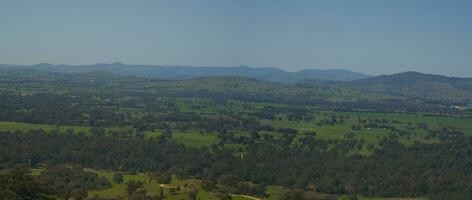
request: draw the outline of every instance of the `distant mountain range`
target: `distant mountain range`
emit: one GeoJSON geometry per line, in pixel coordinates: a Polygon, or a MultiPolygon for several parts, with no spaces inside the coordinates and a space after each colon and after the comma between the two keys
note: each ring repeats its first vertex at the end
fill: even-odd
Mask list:
{"type": "Polygon", "coordinates": [[[291,83],[297,82],[303,80],[313,79],[335,81],[351,81],[371,77],[365,74],[346,70],[323,70],[307,69],[294,72],[289,72],[276,68],[271,67],[257,68],[245,66],[229,67],[203,67],[181,66],[168,66],[146,65],[128,65],[119,63],[106,64],[84,65],[55,65],[46,63],[42,63],[30,66],[24,65],[0,65],[0,69],[27,69],[45,71],[59,73],[84,73],[98,71],[103,71],[115,74],[133,76],[147,78],[173,80],[177,80],[216,76],[239,76],[253,78],[258,80],[270,82],[291,83]]]}

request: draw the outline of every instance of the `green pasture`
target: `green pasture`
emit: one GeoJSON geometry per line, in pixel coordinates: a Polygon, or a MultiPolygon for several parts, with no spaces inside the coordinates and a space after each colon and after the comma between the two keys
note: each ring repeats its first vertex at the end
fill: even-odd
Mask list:
{"type": "MultiPolygon", "coordinates": [[[[280,128],[292,128],[298,130],[297,138],[303,137],[304,133],[317,132],[317,138],[324,139],[344,139],[345,134],[350,132],[354,133],[358,139],[363,139],[368,144],[377,144],[381,138],[388,137],[391,131],[387,129],[379,128],[362,128],[359,130],[352,130],[352,126],[362,126],[358,119],[364,120],[385,119],[389,121],[388,125],[401,130],[413,133],[407,137],[403,136],[397,139],[402,143],[408,145],[412,144],[416,141],[431,143],[438,142],[434,139],[425,139],[426,131],[433,130],[439,130],[444,127],[461,131],[468,135],[472,135],[472,117],[444,116],[434,116],[422,114],[402,113],[355,112],[341,112],[325,110],[321,110],[316,107],[303,106],[314,111],[312,113],[315,119],[308,121],[294,121],[288,120],[286,116],[279,114],[274,120],[262,119],[256,119],[263,124],[272,126],[277,129],[280,128]],[[332,125],[319,125],[321,120],[328,119],[332,116],[345,116],[344,122],[332,125]],[[428,130],[415,128],[418,123],[426,124],[428,130]],[[395,121],[400,123],[391,123],[395,121]]],[[[265,106],[284,107],[288,106],[281,104],[259,103],[251,103],[232,101],[226,105],[214,104],[211,100],[200,98],[179,98],[175,102],[179,112],[196,112],[205,117],[217,117],[222,113],[228,112],[237,114],[238,116],[247,117],[247,113],[252,112],[265,106]]],[[[182,131],[173,129],[173,141],[192,147],[200,147],[217,143],[218,141],[216,134],[212,133],[201,133],[201,130],[191,129],[186,131],[182,131]]],[[[84,126],[55,125],[24,123],[18,122],[0,121],[0,131],[16,131],[14,130],[26,131],[34,129],[42,129],[46,131],[57,130],[64,131],[68,129],[73,129],[75,133],[83,132],[87,134],[92,127],[84,126]]],[[[145,138],[157,138],[162,133],[159,131],[145,131],[145,138]]],[[[236,136],[248,136],[248,133],[235,130],[228,130],[236,136]]],[[[261,131],[261,134],[267,133],[276,138],[280,137],[281,133],[261,131]]],[[[112,127],[107,129],[119,129],[122,127],[112,127]]]]}
{"type": "MultiPolygon", "coordinates": [[[[173,132],[172,135],[172,140],[178,143],[193,147],[202,147],[202,146],[214,144],[218,142],[217,136],[213,134],[201,133],[200,132],[195,130],[196,131],[180,132],[173,132]]],[[[146,132],[145,133],[145,138],[156,138],[160,136],[162,132],[156,132],[148,131],[146,132]]]]}
{"type": "Polygon", "coordinates": [[[42,129],[46,131],[57,130],[64,131],[68,129],[72,129],[77,133],[82,132],[86,133],[90,131],[90,127],[84,126],[79,126],[59,125],[37,124],[30,123],[16,122],[4,121],[0,121],[0,131],[17,131],[15,130],[23,131],[27,131],[35,129],[42,129]]]}
{"type": "MultiPolygon", "coordinates": [[[[100,176],[106,177],[108,179],[112,182],[112,187],[107,189],[96,191],[91,191],[87,194],[91,197],[96,196],[107,198],[110,198],[120,196],[125,196],[125,192],[126,182],[132,180],[136,181],[140,181],[144,183],[144,188],[150,196],[160,196],[160,188],[162,188],[164,192],[165,199],[174,200],[187,199],[186,186],[191,185],[200,188],[201,181],[195,179],[179,180],[176,176],[172,176],[171,184],[166,184],[161,187],[159,183],[151,178],[147,175],[143,174],[126,174],[123,176],[124,180],[123,183],[114,183],[112,180],[113,172],[98,170],[87,169],[88,171],[92,171],[96,173],[100,176]],[[175,195],[170,193],[170,188],[177,188],[177,186],[181,186],[181,191],[176,191],[175,195]]],[[[216,200],[216,198],[211,194],[199,188],[198,193],[198,198],[208,200],[216,200]]],[[[234,199],[247,200],[247,198],[243,197],[232,198],[234,199]]]]}
{"type": "MultiPolygon", "coordinates": [[[[142,173],[136,174],[124,174],[123,177],[124,181],[121,183],[115,183],[112,179],[114,172],[110,171],[90,169],[86,167],[85,171],[93,172],[100,176],[107,178],[112,184],[111,188],[95,191],[89,191],[88,194],[89,197],[97,196],[107,198],[111,198],[121,196],[125,196],[126,181],[140,181],[144,183],[144,188],[147,192],[148,195],[159,196],[160,192],[160,184],[156,181],[152,179],[147,175],[142,173]]],[[[186,180],[179,179],[173,175],[170,184],[165,184],[162,188],[164,192],[165,199],[174,200],[187,199],[187,194],[185,191],[185,186],[192,185],[197,188],[201,188],[201,180],[195,179],[184,179],[186,180]],[[175,187],[181,186],[181,191],[178,191],[174,194],[170,194],[170,188],[175,187]]],[[[266,191],[269,196],[261,199],[270,200],[277,200],[283,192],[287,190],[286,188],[279,186],[268,186],[266,191]]],[[[357,197],[361,200],[427,200],[423,198],[393,198],[371,197],[357,197]]],[[[203,200],[217,200],[212,194],[201,189],[198,189],[198,197],[203,200]]],[[[33,168],[30,173],[34,176],[37,176],[45,169],[41,168],[33,168]]],[[[250,200],[250,199],[240,195],[233,195],[232,200],[250,200]]],[[[337,200],[342,200],[346,199],[346,196],[340,196],[337,200]]]]}

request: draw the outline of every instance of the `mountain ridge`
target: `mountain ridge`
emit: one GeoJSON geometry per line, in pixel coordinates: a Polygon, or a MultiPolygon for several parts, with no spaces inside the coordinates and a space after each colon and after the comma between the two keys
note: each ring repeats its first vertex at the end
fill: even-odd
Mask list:
{"type": "Polygon", "coordinates": [[[124,75],[128,75],[146,78],[174,80],[178,80],[212,76],[244,76],[264,81],[272,82],[293,83],[307,79],[316,79],[334,81],[351,81],[370,77],[372,76],[361,73],[347,70],[337,69],[322,70],[316,69],[305,69],[294,72],[290,72],[276,67],[252,67],[243,65],[230,67],[206,66],[181,66],[177,65],[173,66],[159,65],[129,65],[118,62],[113,63],[101,63],[90,65],[56,65],[48,63],[40,63],[33,65],[0,65],[1,68],[25,68],[60,73],[81,73],[97,71],[107,71],[115,74],[124,75]]]}

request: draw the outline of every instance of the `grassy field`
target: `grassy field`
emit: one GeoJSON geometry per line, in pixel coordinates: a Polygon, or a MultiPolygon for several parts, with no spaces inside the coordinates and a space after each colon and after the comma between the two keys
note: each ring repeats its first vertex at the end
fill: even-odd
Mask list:
{"type": "MultiPolygon", "coordinates": [[[[200,133],[197,131],[189,131],[187,132],[174,132],[172,133],[173,137],[172,138],[175,142],[183,144],[187,146],[198,147],[202,147],[202,146],[214,144],[218,142],[216,135],[210,134],[200,133]]],[[[145,133],[145,138],[156,138],[161,135],[161,133],[156,131],[157,132],[148,131],[146,132],[145,133]]]]}
{"type": "MultiPolygon", "coordinates": [[[[131,180],[135,181],[139,181],[144,183],[144,189],[146,190],[148,195],[155,196],[159,196],[161,187],[159,183],[151,179],[148,175],[142,174],[123,174],[123,183],[116,183],[112,181],[112,179],[114,172],[109,171],[89,169],[87,168],[83,170],[96,173],[99,176],[105,177],[112,183],[112,187],[107,189],[96,191],[89,191],[88,194],[89,197],[97,196],[107,198],[109,198],[121,196],[125,196],[125,192],[126,182],[131,180]]],[[[196,179],[180,180],[175,176],[172,176],[171,183],[169,184],[165,184],[162,188],[164,192],[165,199],[176,200],[187,199],[187,194],[185,191],[185,185],[193,185],[200,188],[201,181],[196,179]],[[182,189],[174,194],[170,194],[170,188],[175,187],[180,186],[182,189]]],[[[211,194],[205,191],[200,189],[198,192],[198,196],[200,199],[217,200],[211,194]]],[[[33,168],[30,173],[34,176],[39,176],[44,169],[42,168],[33,168]]],[[[248,198],[238,196],[232,199],[248,200],[248,198]]]]}
{"type": "MultiPolygon", "coordinates": [[[[144,174],[139,174],[133,175],[129,174],[125,174],[123,183],[114,183],[112,180],[113,172],[98,170],[87,169],[88,171],[92,171],[96,173],[100,176],[106,177],[108,179],[113,183],[111,188],[98,191],[90,191],[88,196],[98,196],[108,198],[120,196],[125,196],[125,188],[126,182],[132,180],[136,181],[140,181],[144,183],[144,188],[147,192],[148,195],[154,196],[158,196],[160,193],[160,189],[162,188],[164,192],[165,199],[174,200],[187,199],[187,195],[188,195],[185,191],[185,185],[193,185],[200,188],[200,180],[193,179],[185,180],[180,180],[173,176],[172,177],[171,183],[161,187],[159,183],[152,179],[148,176],[144,174]],[[180,186],[182,189],[174,194],[170,194],[170,188],[180,186]]],[[[217,200],[211,194],[205,191],[200,189],[198,192],[198,196],[200,199],[217,200]]],[[[241,200],[247,200],[247,198],[242,197],[241,200]]]]}
{"type": "Polygon", "coordinates": [[[31,175],[35,176],[39,176],[44,169],[42,168],[32,168],[31,171],[31,175]]]}
{"type": "MultiPolygon", "coordinates": [[[[363,127],[366,122],[360,122],[360,120],[366,121],[375,120],[386,120],[388,123],[377,123],[377,124],[390,126],[402,131],[408,132],[408,136],[401,136],[397,139],[403,144],[408,145],[412,144],[416,141],[431,143],[438,142],[435,138],[425,138],[428,131],[437,131],[444,127],[455,129],[463,132],[467,135],[472,135],[472,117],[438,116],[430,116],[422,114],[400,113],[351,112],[341,112],[326,110],[322,110],[316,107],[305,106],[301,108],[311,111],[308,114],[314,118],[307,121],[303,120],[289,120],[287,115],[281,114],[277,114],[276,118],[271,120],[265,119],[255,119],[264,125],[270,125],[276,129],[283,128],[292,128],[298,130],[297,138],[303,137],[305,133],[317,132],[317,138],[324,139],[343,139],[347,133],[354,133],[358,139],[362,139],[368,144],[372,144],[377,145],[382,138],[387,137],[393,132],[389,129],[381,128],[363,127]],[[328,124],[322,123],[325,119],[329,121],[332,116],[339,117],[343,117],[343,123],[328,124]],[[418,128],[418,123],[427,126],[427,129],[418,128]],[[352,126],[359,126],[363,128],[353,130],[352,126]]],[[[203,117],[213,119],[218,117],[223,114],[234,115],[248,118],[250,114],[267,106],[287,109],[288,105],[265,103],[250,103],[233,101],[225,105],[215,104],[214,106],[208,99],[188,98],[179,98],[176,102],[173,108],[178,108],[179,112],[194,112],[203,117]]],[[[200,147],[217,143],[218,139],[215,133],[202,133],[202,130],[194,129],[183,131],[174,128],[172,140],[178,143],[193,147],[200,147]]],[[[84,126],[55,125],[24,123],[18,122],[0,121],[0,131],[16,131],[14,130],[26,131],[34,129],[42,129],[47,131],[56,130],[64,131],[68,129],[72,129],[77,133],[81,132],[88,133],[92,127],[84,126]]],[[[158,138],[162,132],[160,131],[148,131],[144,132],[146,138],[158,138]]],[[[227,131],[237,136],[249,136],[248,131],[229,130],[227,131]]],[[[276,138],[280,137],[283,134],[276,132],[260,132],[269,134],[276,138]]],[[[130,127],[108,127],[107,130],[116,129],[132,128],[130,127]]],[[[226,144],[225,146],[231,147],[237,144],[226,144]]]]}
{"type": "Polygon", "coordinates": [[[77,133],[81,132],[88,133],[91,127],[84,126],[80,126],[56,125],[40,124],[26,123],[18,122],[0,121],[0,131],[17,131],[15,130],[26,131],[36,129],[42,129],[46,131],[57,130],[64,131],[68,129],[72,129],[77,133]]]}
{"type": "MultiPolygon", "coordinates": [[[[159,195],[161,186],[157,181],[153,180],[146,174],[123,174],[124,183],[116,183],[112,181],[112,179],[114,172],[101,170],[85,169],[86,171],[93,172],[100,176],[107,178],[112,183],[112,187],[107,189],[96,191],[89,191],[88,193],[89,197],[97,196],[107,198],[122,196],[125,196],[125,183],[132,180],[136,181],[140,181],[144,183],[144,188],[147,192],[148,195],[159,195]]],[[[179,200],[188,198],[185,189],[186,185],[192,185],[198,188],[201,187],[201,180],[194,179],[180,180],[176,176],[172,176],[170,184],[166,184],[162,187],[166,199],[173,200],[179,200]],[[172,187],[176,188],[179,185],[182,189],[174,194],[170,194],[170,188],[172,187]]],[[[286,189],[280,186],[268,186],[266,191],[269,196],[261,199],[268,200],[277,200],[286,189]]],[[[357,197],[361,200],[427,200],[423,198],[393,198],[371,197],[357,197]]],[[[198,191],[198,197],[203,200],[217,200],[212,194],[200,189],[198,191]]],[[[38,176],[45,169],[39,168],[33,168],[30,173],[34,176],[38,176]]],[[[250,200],[252,199],[239,195],[233,195],[232,200],[250,200]]],[[[337,200],[342,200],[346,199],[346,196],[340,196],[337,200]]]]}
{"type": "Polygon", "coordinates": [[[362,138],[368,143],[377,144],[380,139],[389,135],[390,130],[379,128],[363,128],[360,130],[352,130],[352,126],[363,125],[357,121],[360,119],[385,119],[389,121],[398,121],[402,124],[387,124],[402,130],[406,130],[413,132],[414,134],[407,138],[399,138],[399,141],[407,145],[413,144],[415,140],[425,142],[436,142],[436,140],[432,139],[428,141],[424,139],[426,132],[425,130],[421,129],[408,130],[406,126],[414,126],[420,123],[426,124],[429,130],[438,130],[443,127],[453,127],[463,132],[467,135],[472,135],[472,118],[468,117],[461,118],[457,117],[441,117],[394,113],[381,113],[331,112],[326,112],[315,115],[315,119],[310,121],[291,121],[284,118],[280,120],[262,120],[263,125],[264,124],[270,125],[276,128],[290,128],[297,129],[299,133],[316,132],[318,138],[325,139],[343,139],[346,133],[352,132],[355,133],[358,138],[362,138]],[[322,119],[328,118],[323,115],[341,115],[349,117],[341,124],[329,125],[318,125],[317,123],[322,119]]]}
{"type": "MultiPolygon", "coordinates": [[[[376,145],[382,137],[388,137],[391,131],[383,128],[363,128],[359,130],[353,130],[352,126],[363,126],[364,124],[359,122],[359,119],[365,120],[380,119],[384,119],[389,121],[388,125],[403,131],[407,131],[411,133],[408,137],[404,136],[399,137],[398,140],[404,144],[408,145],[418,141],[430,143],[438,141],[434,139],[425,139],[426,131],[435,130],[439,130],[443,127],[452,127],[463,132],[467,135],[472,135],[472,118],[468,117],[425,116],[421,114],[391,113],[370,113],[348,112],[314,111],[314,119],[309,121],[300,120],[296,121],[287,120],[286,116],[281,116],[274,120],[260,119],[261,124],[269,125],[275,128],[290,128],[297,129],[298,133],[297,137],[303,137],[304,133],[313,132],[317,132],[317,138],[324,139],[343,139],[346,133],[354,133],[358,139],[363,139],[366,143],[376,145]],[[320,121],[328,119],[332,115],[345,117],[344,122],[332,125],[320,124],[320,121]],[[419,123],[427,125],[427,130],[414,127],[419,123]],[[390,123],[395,120],[399,123],[390,123]]],[[[217,143],[218,141],[215,133],[201,133],[200,130],[191,129],[186,131],[173,130],[173,139],[175,142],[194,147],[200,147],[217,143]]],[[[53,125],[0,121],[0,131],[12,131],[16,130],[27,131],[33,129],[42,129],[47,131],[54,130],[64,131],[68,129],[72,129],[77,133],[81,132],[88,133],[91,127],[83,126],[53,125]]],[[[159,131],[148,131],[144,133],[146,138],[156,138],[162,133],[159,131]]],[[[240,136],[247,136],[248,132],[230,131],[232,134],[240,136]]],[[[217,111],[214,110],[210,111],[206,110],[208,116],[214,116],[217,111]]],[[[281,136],[281,133],[267,132],[276,138],[281,136]]],[[[242,112],[245,112],[238,103],[234,105],[242,112]]],[[[120,129],[120,127],[111,127],[107,129],[120,129]]],[[[188,110],[188,106],[180,105],[188,110]]],[[[254,107],[263,105],[256,104],[254,107]]]]}
{"type": "MultiPolygon", "coordinates": [[[[133,175],[125,174],[124,177],[124,182],[120,184],[114,183],[112,181],[113,172],[110,172],[99,170],[86,169],[89,171],[92,171],[96,173],[100,176],[104,176],[112,182],[112,188],[107,189],[98,191],[93,191],[89,192],[89,196],[112,197],[120,196],[124,196],[125,192],[125,182],[131,180],[139,181],[144,182],[144,187],[149,195],[159,195],[159,191],[160,185],[154,180],[150,180],[149,176],[142,174],[133,175]]],[[[163,187],[164,193],[167,199],[171,200],[175,200],[186,199],[187,195],[184,188],[186,184],[191,184],[200,187],[201,181],[196,179],[182,180],[177,179],[175,176],[172,176],[171,184],[166,184],[166,187],[163,187]],[[173,186],[180,186],[184,189],[174,195],[169,194],[169,187],[173,186]]],[[[282,187],[278,186],[267,186],[267,194],[270,196],[262,199],[269,200],[277,200],[282,193],[286,190],[282,187]]],[[[370,197],[359,197],[360,200],[426,200],[421,198],[392,198],[370,197]]],[[[198,197],[203,200],[216,200],[216,198],[209,193],[200,189],[198,193],[198,197]]],[[[252,199],[239,195],[233,195],[232,200],[250,200],[252,199]]],[[[342,196],[337,199],[342,200],[345,198],[342,196]]]]}

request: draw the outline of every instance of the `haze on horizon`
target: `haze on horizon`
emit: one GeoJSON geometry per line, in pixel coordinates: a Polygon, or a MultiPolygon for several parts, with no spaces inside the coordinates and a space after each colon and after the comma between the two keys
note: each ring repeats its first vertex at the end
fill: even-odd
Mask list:
{"type": "Polygon", "coordinates": [[[353,1],[328,0],[324,1],[253,1],[249,0],[231,1],[208,0],[196,1],[171,0],[165,1],[136,1],[112,0],[96,1],[88,0],[71,2],[58,0],[28,1],[0,0],[0,63],[21,64],[33,64],[43,62],[58,64],[85,64],[121,62],[130,64],[211,66],[235,66],[244,65],[260,67],[277,67],[290,71],[308,68],[321,69],[345,69],[374,75],[410,71],[465,77],[472,77],[472,1],[463,0],[443,1],[439,0],[353,1]]]}

